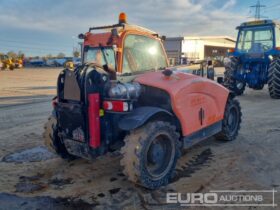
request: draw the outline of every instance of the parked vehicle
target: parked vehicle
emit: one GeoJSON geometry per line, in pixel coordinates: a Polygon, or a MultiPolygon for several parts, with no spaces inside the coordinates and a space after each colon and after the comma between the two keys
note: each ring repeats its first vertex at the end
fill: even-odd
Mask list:
{"type": "Polygon", "coordinates": [[[12,59],[7,56],[8,55],[0,54],[0,64],[1,70],[6,70],[6,69],[10,70],[14,70],[15,66],[15,64],[12,59]]]}
{"type": "Polygon", "coordinates": [[[59,75],[57,85],[57,96],[52,100],[53,112],[45,126],[44,138],[47,146],[63,158],[70,159],[80,157],[92,160],[111,151],[120,150],[122,155],[121,164],[129,180],[146,188],[155,189],[169,183],[182,150],[191,146],[211,136],[224,141],[231,141],[235,139],[239,131],[241,120],[241,109],[239,103],[227,89],[215,82],[202,77],[180,71],[173,71],[168,68],[168,63],[161,39],[157,33],[143,27],[127,24],[125,13],[120,13],[119,24],[90,28],[88,33],[79,35],[84,42],[84,46],[82,58],[83,64],[74,70],[64,69],[59,75]],[[92,33],[93,30],[102,30],[103,28],[108,32],[92,33]]]}
{"type": "Polygon", "coordinates": [[[229,58],[225,60],[225,65],[224,84],[229,90],[233,91],[237,95],[242,95],[247,85],[250,88],[257,90],[263,89],[264,85],[268,83],[269,93],[271,98],[280,99],[280,25],[278,22],[270,20],[258,20],[256,21],[243,23],[236,28],[239,30],[235,49],[229,53],[229,58]]]}

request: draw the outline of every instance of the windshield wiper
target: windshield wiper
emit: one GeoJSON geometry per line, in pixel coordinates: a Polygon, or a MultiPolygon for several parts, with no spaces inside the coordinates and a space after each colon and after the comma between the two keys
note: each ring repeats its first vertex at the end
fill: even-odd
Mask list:
{"type": "Polygon", "coordinates": [[[126,72],[126,73],[121,74],[121,76],[131,76],[133,74],[131,73],[126,72]]]}

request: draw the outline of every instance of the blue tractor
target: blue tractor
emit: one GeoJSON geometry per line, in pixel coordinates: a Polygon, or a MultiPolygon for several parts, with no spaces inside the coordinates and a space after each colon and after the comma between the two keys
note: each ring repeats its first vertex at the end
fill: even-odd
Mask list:
{"type": "Polygon", "coordinates": [[[280,23],[270,20],[258,20],[256,21],[248,22],[244,23],[237,27],[239,31],[235,49],[229,52],[229,57],[225,58],[224,63],[225,63],[224,84],[228,89],[232,91],[237,95],[242,95],[247,84],[249,88],[257,90],[263,89],[264,85],[267,84],[271,98],[280,99],[280,23]]]}

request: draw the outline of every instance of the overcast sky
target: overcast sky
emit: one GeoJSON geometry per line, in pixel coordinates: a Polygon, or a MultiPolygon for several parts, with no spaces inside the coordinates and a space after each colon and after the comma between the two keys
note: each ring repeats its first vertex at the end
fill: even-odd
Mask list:
{"type": "MultiPolygon", "coordinates": [[[[76,37],[79,33],[86,32],[90,26],[96,26],[117,23],[119,12],[127,12],[128,22],[146,27],[166,36],[221,35],[236,36],[235,27],[242,22],[249,20],[248,17],[254,15],[254,9],[250,9],[250,6],[256,3],[256,0],[167,0],[122,0],[118,1],[110,0],[37,0],[0,0],[0,52],[15,51],[22,50],[28,55],[45,55],[50,53],[53,55],[63,52],[68,55],[71,55],[72,50],[78,41],[76,37]]],[[[263,15],[272,18],[280,19],[280,14],[276,12],[280,10],[280,4],[279,0],[268,0],[261,2],[267,6],[263,11],[263,15]]]]}

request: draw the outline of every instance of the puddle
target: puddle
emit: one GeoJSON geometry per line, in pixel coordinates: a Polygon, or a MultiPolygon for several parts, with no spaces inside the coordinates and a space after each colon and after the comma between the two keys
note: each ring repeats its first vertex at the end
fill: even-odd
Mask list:
{"type": "Polygon", "coordinates": [[[31,193],[45,189],[47,186],[43,183],[38,183],[24,182],[20,182],[15,185],[16,191],[16,192],[27,193],[31,193]]]}
{"type": "Polygon", "coordinates": [[[37,173],[36,175],[30,176],[21,176],[19,177],[20,181],[36,181],[43,177],[45,175],[41,173],[37,173]]]}
{"type": "Polygon", "coordinates": [[[14,153],[9,154],[3,157],[2,160],[4,162],[12,162],[16,163],[33,162],[38,162],[43,161],[57,157],[56,155],[49,151],[48,150],[47,148],[42,146],[37,146],[39,147],[36,147],[29,149],[18,151],[14,153]]]}
{"type": "Polygon", "coordinates": [[[44,175],[40,173],[35,174],[37,175],[31,176],[20,176],[19,178],[19,182],[15,185],[16,191],[16,192],[27,193],[31,193],[42,190],[48,187],[46,184],[39,181],[44,175]]]}
{"type": "Polygon", "coordinates": [[[117,175],[121,177],[125,177],[125,175],[121,172],[120,171],[117,175]]]}
{"type": "Polygon", "coordinates": [[[49,182],[49,184],[55,185],[57,186],[61,186],[71,184],[75,183],[74,182],[72,178],[63,179],[55,178],[53,180],[52,178],[49,182]]]}
{"type": "Polygon", "coordinates": [[[106,196],[105,195],[104,193],[99,193],[97,196],[102,198],[106,196]]]}
{"type": "Polygon", "coordinates": [[[115,194],[119,192],[121,188],[113,188],[115,189],[110,189],[109,192],[111,195],[114,194],[115,194]]]}
{"type": "Polygon", "coordinates": [[[113,182],[119,179],[116,178],[114,177],[111,177],[110,180],[110,182],[113,182]]]}
{"type": "Polygon", "coordinates": [[[80,199],[66,198],[52,198],[47,196],[25,197],[21,197],[16,195],[5,193],[0,193],[0,197],[1,209],[19,209],[17,210],[23,209],[34,210],[41,209],[52,210],[70,210],[79,209],[88,210],[95,209],[93,208],[99,204],[92,203],[94,204],[92,204],[88,203],[80,199]]]}

